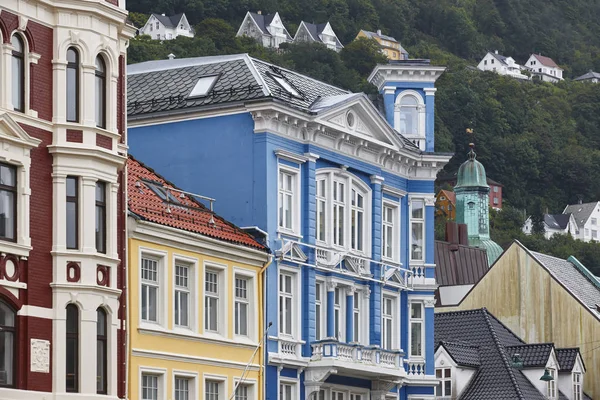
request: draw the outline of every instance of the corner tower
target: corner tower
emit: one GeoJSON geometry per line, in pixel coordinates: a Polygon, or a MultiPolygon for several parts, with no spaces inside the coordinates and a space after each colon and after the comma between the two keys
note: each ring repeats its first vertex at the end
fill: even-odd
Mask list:
{"type": "Polygon", "coordinates": [[[383,97],[386,118],[389,124],[397,131],[416,145],[423,151],[434,152],[434,102],[436,89],[434,85],[436,80],[445,71],[445,67],[431,66],[429,60],[399,60],[385,64],[377,65],[367,80],[376,86],[383,97]]]}
{"type": "Polygon", "coordinates": [[[457,176],[457,183],[454,189],[456,196],[456,222],[460,224],[466,224],[468,228],[468,240],[470,245],[486,249],[489,265],[491,266],[503,251],[501,247],[490,239],[489,228],[489,187],[487,183],[485,168],[480,162],[476,160],[476,154],[474,151],[474,144],[471,143],[468,158],[459,168],[457,176]]]}

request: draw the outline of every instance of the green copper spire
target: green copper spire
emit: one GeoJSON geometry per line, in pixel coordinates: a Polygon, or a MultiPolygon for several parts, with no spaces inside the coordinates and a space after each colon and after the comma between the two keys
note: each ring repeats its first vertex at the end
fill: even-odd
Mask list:
{"type": "Polygon", "coordinates": [[[468,154],[468,160],[463,163],[459,168],[457,178],[457,183],[454,189],[456,196],[456,222],[467,225],[469,245],[486,249],[489,265],[493,264],[503,251],[501,247],[490,239],[489,228],[489,187],[487,183],[486,174],[484,166],[476,160],[476,154],[474,150],[474,144],[470,142],[470,151],[468,154]]]}

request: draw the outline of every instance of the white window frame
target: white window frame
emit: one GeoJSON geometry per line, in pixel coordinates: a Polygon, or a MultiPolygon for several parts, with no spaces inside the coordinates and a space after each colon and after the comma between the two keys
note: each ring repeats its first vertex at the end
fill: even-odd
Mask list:
{"type": "Polygon", "coordinates": [[[414,138],[425,139],[426,135],[425,127],[426,121],[426,113],[424,96],[414,90],[404,90],[396,96],[394,107],[394,129],[400,133],[401,113],[401,102],[404,97],[415,97],[417,104],[414,106],[410,106],[416,108],[417,114],[417,128],[415,134],[406,133],[405,136],[410,139],[414,138]]]}
{"type": "Polygon", "coordinates": [[[409,208],[408,212],[409,222],[409,258],[411,263],[415,263],[420,264],[425,262],[427,248],[426,247],[426,203],[426,199],[422,197],[409,197],[409,208]],[[412,246],[413,244],[413,223],[420,223],[422,227],[422,255],[421,259],[417,259],[413,258],[412,246]],[[423,206],[422,210],[423,214],[422,218],[413,218],[413,202],[422,202],[423,206]]]}
{"type": "Polygon", "coordinates": [[[202,315],[202,330],[205,336],[214,336],[220,338],[227,336],[228,328],[228,302],[228,272],[227,265],[220,264],[213,262],[204,262],[202,274],[202,307],[203,311],[202,315]],[[206,314],[207,310],[206,297],[206,286],[205,277],[207,272],[217,272],[218,297],[217,331],[214,331],[206,329],[206,314]]]}
{"type": "Polygon", "coordinates": [[[549,372],[549,374],[554,378],[551,380],[547,381],[547,395],[549,400],[553,400],[558,398],[557,395],[557,386],[556,382],[557,380],[557,376],[556,369],[554,368],[547,368],[549,372]]]}
{"type": "Polygon", "coordinates": [[[232,322],[234,338],[239,341],[255,345],[259,335],[258,331],[258,326],[256,323],[258,315],[258,292],[256,274],[255,272],[242,268],[234,267],[232,277],[232,293],[233,315],[234,320],[232,322]],[[236,318],[235,305],[237,301],[236,292],[236,283],[235,281],[238,277],[247,280],[247,302],[247,335],[238,335],[235,331],[236,318]]]}
{"type": "Polygon", "coordinates": [[[327,298],[326,283],[324,280],[316,279],[315,290],[315,321],[319,321],[320,331],[320,335],[317,330],[317,326],[315,323],[315,340],[324,340],[327,336],[327,320],[326,316],[327,312],[327,298]],[[318,307],[319,312],[317,312],[317,305],[318,307]],[[319,296],[316,296],[318,292],[319,296]]]}
{"type": "Polygon", "coordinates": [[[167,400],[167,390],[165,378],[167,371],[166,369],[162,368],[149,367],[141,366],[138,372],[138,388],[139,392],[140,400],[144,400],[142,396],[143,390],[143,375],[152,375],[157,377],[158,391],[157,389],[158,400],[167,400]]]}
{"type": "Polygon", "coordinates": [[[399,253],[400,245],[400,203],[383,198],[382,203],[382,226],[381,239],[382,259],[397,263],[399,262],[400,258],[400,251],[399,253]],[[391,255],[386,253],[386,249],[388,236],[388,231],[387,227],[391,233],[391,255]],[[385,212],[386,208],[390,210],[392,214],[392,222],[386,221],[386,216],[385,212]]]}
{"type": "Polygon", "coordinates": [[[397,350],[400,346],[400,328],[399,307],[400,301],[398,292],[394,292],[389,290],[384,290],[383,293],[381,308],[381,321],[382,325],[381,336],[381,348],[388,350],[397,350]],[[385,345],[384,330],[384,323],[387,319],[391,320],[391,325],[392,329],[391,336],[391,348],[387,349],[385,345]],[[392,313],[384,315],[384,303],[386,299],[391,300],[392,313]]]}
{"type": "Polygon", "coordinates": [[[253,379],[244,378],[243,380],[238,377],[234,378],[234,384],[233,388],[234,392],[233,395],[234,395],[232,400],[237,400],[235,393],[237,385],[244,386],[248,387],[248,400],[257,400],[257,380],[253,379]]]}
{"type": "Polygon", "coordinates": [[[168,308],[170,303],[168,297],[170,292],[167,288],[168,278],[168,269],[166,264],[168,253],[153,249],[140,247],[139,252],[139,258],[138,273],[139,279],[138,292],[138,304],[142,305],[142,287],[144,283],[142,277],[141,271],[142,267],[142,259],[147,258],[157,261],[157,277],[158,281],[157,302],[157,321],[151,321],[142,319],[142,309],[140,306],[138,316],[139,326],[143,328],[154,329],[159,326],[167,327],[169,311],[168,308]]]}
{"type": "Polygon", "coordinates": [[[278,162],[277,179],[277,231],[281,233],[297,236],[301,236],[301,209],[300,205],[301,199],[301,171],[299,167],[295,168],[278,162]],[[286,174],[292,176],[292,190],[291,194],[292,198],[291,221],[292,227],[287,227],[283,226],[281,221],[280,210],[282,206],[282,201],[283,191],[282,187],[281,174],[286,174]]]}
{"type": "Polygon", "coordinates": [[[174,254],[172,258],[172,263],[173,267],[172,272],[172,287],[173,309],[173,330],[182,330],[188,332],[197,332],[198,330],[197,305],[198,281],[198,261],[197,259],[177,254],[174,254]],[[188,327],[175,324],[175,297],[177,289],[176,286],[176,268],[178,265],[188,267],[188,327]]]}
{"type": "Polygon", "coordinates": [[[580,372],[575,372],[572,374],[573,396],[573,400],[580,400],[584,397],[582,397],[583,379],[583,374],[580,372]],[[576,379],[576,377],[579,377],[579,380],[576,379]]]}
{"type": "Polygon", "coordinates": [[[425,305],[423,300],[419,299],[413,299],[409,298],[408,305],[408,316],[409,320],[408,333],[409,338],[408,343],[408,353],[409,359],[425,359],[425,349],[426,345],[425,338],[425,305]],[[421,354],[412,355],[412,323],[421,323],[421,354]],[[420,304],[421,308],[421,318],[412,318],[412,304],[420,304]]]}
{"type": "Polygon", "coordinates": [[[454,373],[454,369],[451,367],[442,367],[440,368],[435,368],[436,378],[439,382],[441,389],[442,393],[437,393],[437,385],[436,388],[436,398],[451,398],[454,387],[454,381],[453,383],[454,373]],[[450,393],[445,393],[445,382],[450,382],[450,393]],[[450,371],[450,377],[445,377],[446,371],[450,371]],[[437,372],[440,371],[441,377],[437,377],[437,372]]]}
{"type": "Polygon", "coordinates": [[[289,339],[300,339],[301,316],[300,313],[300,305],[298,301],[292,301],[291,334],[283,333],[281,331],[282,322],[280,316],[280,302],[279,298],[281,293],[280,280],[280,276],[283,274],[291,276],[292,300],[301,292],[301,285],[300,287],[301,278],[299,270],[291,267],[279,266],[279,270],[277,283],[278,303],[278,312],[277,316],[278,320],[278,333],[279,337],[283,337],[289,339]]]}
{"type": "Polygon", "coordinates": [[[316,197],[316,242],[322,245],[327,243],[327,233],[328,219],[330,212],[327,206],[327,176],[321,176],[316,179],[316,191],[315,189],[316,197]],[[321,229],[320,222],[320,215],[322,213],[323,222],[323,226],[321,229]]]}
{"type": "Polygon", "coordinates": [[[347,302],[345,301],[346,297],[346,291],[344,287],[339,284],[335,287],[334,292],[334,337],[340,342],[345,342],[346,338],[346,308],[347,302]],[[336,294],[338,294],[339,304],[336,301],[336,294]],[[336,321],[338,328],[336,332],[336,321]]]}
{"type": "Polygon", "coordinates": [[[353,305],[352,309],[353,317],[353,323],[352,327],[353,329],[353,342],[360,343],[364,342],[363,337],[362,330],[363,312],[362,291],[356,289],[353,294],[353,305]]]}
{"type": "Polygon", "coordinates": [[[219,388],[218,400],[228,400],[229,398],[228,385],[228,381],[226,376],[221,375],[207,374],[203,374],[202,381],[203,381],[202,390],[202,398],[205,399],[206,391],[207,381],[218,382],[219,388]]]}
{"type": "Polygon", "coordinates": [[[172,370],[172,384],[173,400],[176,400],[175,392],[176,388],[176,382],[177,378],[181,378],[189,380],[188,390],[188,394],[189,400],[192,400],[198,398],[197,393],[198,395],[198,374],[194,372],[190,371],[178,370],[172,370]]]}
{"type": "Polygon", "coordinates": [[[316,183],[324,179],[325,183],[325,191],[324,196],[317,197],[317,205],[316,216],[318,226],[318,201],[325,199],[325,230],[324,241],[317,238],[317,245],[334,249],[347,251],[368,258],[371,254],[371,228],[372,218],[371,213],[372,195],[372,191],[369,185],[356,176],[348,172],[344,169],[324,168],[317,170],[316,177],[316,183]],[[352,249],[352,189],[363,196],[363,215],[362,250],[352,249]],[[334,208],[336,205],[344,207],[343,232],[343,245],[336,244],[334,241],[334,208]],[[344,183],[344,202],[334,201],[333,197],[334,189],[334,182],[344,183]]]}
{"type": "Polygon", "coordinates": [[[277,400],[300,400],[300,387],[298,379],[293,379],[279,376],[279,382],[277,390],[277,400]],[[281,385],[291,385],[291,399],[283,399],[280,395],[280,391],[281,385]]]}

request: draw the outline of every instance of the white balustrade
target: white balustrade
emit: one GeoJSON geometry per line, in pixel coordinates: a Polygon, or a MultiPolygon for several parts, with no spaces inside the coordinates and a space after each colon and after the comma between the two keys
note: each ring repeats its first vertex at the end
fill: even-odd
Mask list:
{"type": "Polygon", "coordinates": [[[298,343],[292,341],[288,341],[281,339],[279,339],[279,351],[280,355],[284,358],[297,358],[298,356],[298,343]]]}
{"type": "Polygon", "coordinates": [[[396,367],[397,366],[396,362],[398,355],[393,353],[382,351],[380,355],[380,364],[384,366],[392,367],[396,367]]]}
{"type": "Polygon", "coordinates": [[[407,362],[406,360],[406,371],[409,377],[410,376],[424,376],[425,374],[425,362],[423,361],[408,360],[407,362]]]}
{"type": "Polygon", "coordinates": [[[337,347],[337,351],[338,357],[340,360],[349,361],[354,361],[355,359],[354,350],[353,346],[338,344],[337,347]]]}
{"type": "Polygon", "coordinates": [[[376,358],[376,353],[374,349],[369,349],[363,348],[362,351],[362,357],[361,362],[367,364],[375,364],[376,358]]]}
{"type": "Polygon", "coordinates": [[[352,345],[336,342],[338,341],[322,341],[311,344],[312,350],[311,361],[318,361],[327,358],[334,358],[341,361],[357,364],[356,368],[361,368],[360,365],[375,366],[395,369],[402,365],[401,357],[397,352],[384,350],[374,347],[358,345],[352,345]]]}

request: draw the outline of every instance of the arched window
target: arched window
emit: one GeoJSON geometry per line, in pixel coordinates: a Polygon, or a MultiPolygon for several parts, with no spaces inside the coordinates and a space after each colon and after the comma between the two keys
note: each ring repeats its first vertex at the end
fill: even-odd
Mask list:
{"type": "Polygon", "coordinates": [[[79,310],[75,304],[69,304],[66,308],[66,392],[78,392],[79,390],[78,384],[79,384],[79,329],[79,310]]]}
{"type": "Polygon", "coordinates": [[[97,55],[95,63],[95,112],[96,126],[102,128],[106,128],[106,65],[101,55],[97,55]]]}
{"type": "Polygon", "coordinates": [[[97,311],[97,394],[107,394],[107,312],[102,308],[98,308],[97,311]]]}
{"type": "Polygon", "coordinates": [[[18,34],[14,34],[11,39],[11,44],[13,48],[12,53],[12,101],[14,110],[24,112],[25,108],[25,46],[23,40],[18,34]]]}
{"type": "Polygon", "coordinates": [[[16,313],[11,307],[1,300],[0,301],[0,387],[13,387],[15,384],[15,374],[16,370],[15,365],[16,358],[15,353],[16,348],[15,331],[16,313]]]}
{"type": "Polygon", "coordinates": [[[417,111],[418,102],[415,96],[407,95],[401,98],[400,105],[400,121],[399,130],[401,134],[406,135],[419,135],[418,126],[418,109],[417,111]]]}
{"type": "Polygon", "coordinates": [[[80,78],[79,67],[80,63],[78,51],[74,48],[69,48],[67,51],[67,64],[66,89],[67,103],[66,118],[68,122],[79,122],[79,97],[80,93],[79,86],[80,78]]]}

